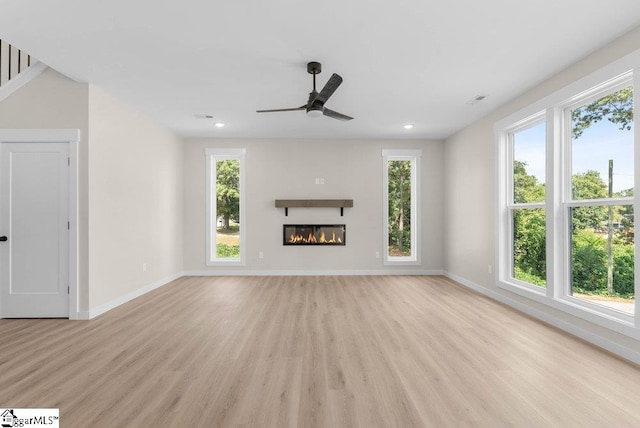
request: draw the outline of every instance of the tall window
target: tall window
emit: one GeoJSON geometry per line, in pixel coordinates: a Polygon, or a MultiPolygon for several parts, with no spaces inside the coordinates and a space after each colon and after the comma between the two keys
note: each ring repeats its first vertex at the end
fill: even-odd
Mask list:
{"type": "Polygon", "coordinates": [[[512,130],[509,134],[509,145],[512,161],[510,166],[511,185],[509,209],[512,227],[511,258],[510,271],[512,278],[525,284],[546,288],[546,215],[545,204],[546,194],[545,189],[546,171],[545,166],[546,122],[536,118],[512,130]]]}
{"type": "Polygon", "coordinates": [[[565,150],[570,163],[565,175],[567,193],[565,206],[568,216],[568,233],[570,240],[568,255],[570,269],[567,294],[582,301],[630,314],[634,313],[634,230],[633,203],[634,189],[633,88],[629,78],[565,107],[565,150]]]}
{"type": "Polygon", "coordinates": [[[634,164],[634,103],[633,72],[628,72],[574,95],[565,89],[531,107],[537,114],[526,116],[527,109],[497,124],[499,166],[498,175],[498,285],[597,323],[612,327],[626,334],[626,326],[640,323],[634,319],[636,311],[634,208],[634,189],[638,174],[634,164]]]}
{"type": "Polygon", "coordinates": [[[245,251],[244,238],[244,165],[245,149],[206,149],[207,171],[207,214],[206,212],[207,222],[206,256],[208,265],[244,265],[244,255],[245,251]]]}
{"type": "Polygon", "coordinates": [[[418,198],[420,150],[382,150],[383,159],[384,223],[383,228],[384,264],[420,264],[419,247],[419,202],[418,198]]]}

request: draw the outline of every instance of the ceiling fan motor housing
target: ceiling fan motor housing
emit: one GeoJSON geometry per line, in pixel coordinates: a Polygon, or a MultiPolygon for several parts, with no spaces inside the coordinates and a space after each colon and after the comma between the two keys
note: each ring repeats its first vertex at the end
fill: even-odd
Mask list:
{"type": "Polygon", "coordinates": [[[307,65],[307,70],[309,74],[317,74],[321,73],[321,64],[318,62],[309,62],[307,65]]]}

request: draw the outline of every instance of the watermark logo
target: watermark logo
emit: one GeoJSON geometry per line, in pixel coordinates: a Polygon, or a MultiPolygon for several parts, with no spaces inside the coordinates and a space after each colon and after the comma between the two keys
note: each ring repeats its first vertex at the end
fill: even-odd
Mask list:
{"type": "Polygon", "coordinates": [[[0,408],[0,427],[5,428],[41,427],[58,428],[59,426],[59,409],[51,408],[22,408],[4,409],[0,408]]]}
{"type": "Polygon", "coordinates": [[[7,409],[1,414],[0,415],[0,423],[2,427],[12,427],[15,416],[13,412],[13,409],[7,409]]]}

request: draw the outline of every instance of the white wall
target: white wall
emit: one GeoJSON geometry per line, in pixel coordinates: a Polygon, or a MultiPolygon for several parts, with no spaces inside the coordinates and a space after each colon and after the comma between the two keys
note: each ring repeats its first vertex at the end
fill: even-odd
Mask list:
{"type": "Polygon", "coordinates": [[[88,85],[83,83],[76,83],[52,69],[48,69],[0,103],[0,128],[14,128],[35,129],[39,128],[80,129],[80,141],[78,146],[79,180],[78,208],[79,212],[78,225],[79,252],[78,259],[78,282],[79,304],[80,310],[85,310],[89,308],[88,251],[88,161],[88,85]]]}
{"type": "Polygon", "coordinates": [[[545,305],[538,304],[497,287],[494,274],[488,274],[488,265],[494,265],[495,243],[495,148],[494,123],[536,101],[619,58],[640,48],[640,29],[636,29],[567,69],[516,98],[496,111],[448,138],[445,142],[444,195],[446,217],[444,240],[444,267],[449,274],[495,296],[501,296],[535,311],[543,318],[558,320],[570,331],[594,335],[595,341],[608,342],[611,349],[621,346],[632,352],[640,352],[640,342],[553,309],[545,305]]]}
{"type": "Polygon", "coordinates": [[[108,308],[121,299],[153,284],[164,282],[182,272],[182,192],[183,140],[135,110],[107,94],[98,87],[89,85],[89,252],[90,309],[94,312],[101,312],[101,308],[108,308]],[[142,268],[143,263],[148,265],[145,273],[142,268]]]}
{"type": "Polygon", "coordinates": [[[443,144],[438,141],[399,140],[395,141],[373,140],[233,140],[196,139],[185,141],[185,200],[184,235],[185,243],[184,268],[187,273],[220,273],[225,271],[264,272],[295,271],[299,272],[398,271],[440,271],[442,267],[443,194],[442,189],[443,144]],[[246,267],[207,267],[205,261],[205,147],[246,148],[246,224],[246,267]],[[382,259],[375,259],[375,252],[382,252],[382,149],[402,149],[422,149],[421,182],[422,216],[422,264],[418,266],[383,266],[382,259]],[[347,245],[343,247],[286,247],[282,245],[282,224],[308,223],[347,224],[347,245]],[[286,218],[283,209],[274,208],[274,199],[299,199],[354,199],[354,207],[345,209],[343,218],[337,208],[312,209],[292,208],[286,218]],[[315,177],[325,178],[325,185],[315,185],[315,177]],[[264,252],[264,259],[257,258],[260,251],[264,252]]]}

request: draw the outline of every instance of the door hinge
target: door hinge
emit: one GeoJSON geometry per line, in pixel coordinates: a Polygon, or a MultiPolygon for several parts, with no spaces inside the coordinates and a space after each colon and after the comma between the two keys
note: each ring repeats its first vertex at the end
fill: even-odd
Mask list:
{"type": "Polygon", "coordinates": [[[70,221],[68,221],[68,230],[70,230],[70,221]]]}
{"type": "Polygon", "coordinates": [[[70,289],[69,285],[67,290],[68,294],[70,294],[70,289]]]}
{"type": "Polygon", "coordinates": [[[70,166],[70,157],[68,157],[68,166],[70,166]]]}

